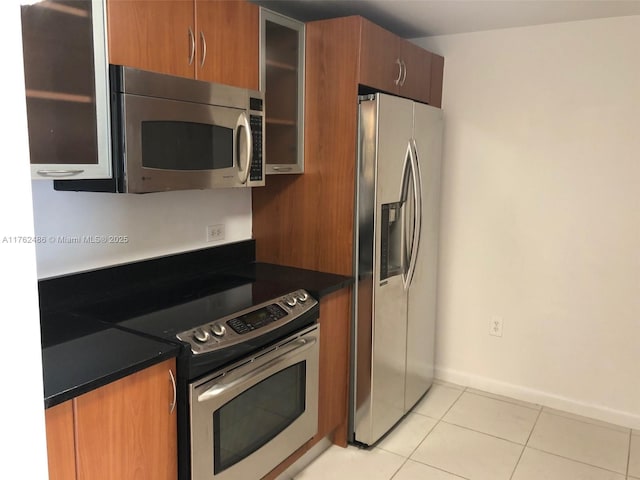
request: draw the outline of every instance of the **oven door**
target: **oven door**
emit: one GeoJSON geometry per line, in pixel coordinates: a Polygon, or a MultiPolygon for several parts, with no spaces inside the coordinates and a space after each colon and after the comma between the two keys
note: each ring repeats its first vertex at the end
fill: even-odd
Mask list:
{"type": "Polygon", "coordinates": [[[318,380],[319,326],[316,325],[283,341],[265,353],[239,362],[223,372],[217,372],[190,385],[191,445],[191,480],[260,479],[317,433],[318,411],[318,380]]]}
{"type": "Polygon", "coordinates": [[[203,189],[215,187],[233,187],[246,185],[253,151],[251,129],[247,113],[241,109],[216,106],[129,94],[122,94],[122,123],[120,127],[122,147],[124,151],[127,193],[139,193],[187,189],[203,189]]]}

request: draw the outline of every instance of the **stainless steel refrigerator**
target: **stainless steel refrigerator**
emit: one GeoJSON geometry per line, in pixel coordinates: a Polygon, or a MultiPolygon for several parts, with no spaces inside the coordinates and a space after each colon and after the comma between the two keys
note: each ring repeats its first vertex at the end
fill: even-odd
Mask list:
{"type": "Polygon", "coordinates": [[[356,279],[353,372],[350,424],[352,441],[371,446],[393,427],[417,402],[432,384],[434,372],[434,334],[435,320],[442,130],[442,113],[440,109],[386,94],[376,94],[359,98],[359,134],[355,242],[356,279]]]}

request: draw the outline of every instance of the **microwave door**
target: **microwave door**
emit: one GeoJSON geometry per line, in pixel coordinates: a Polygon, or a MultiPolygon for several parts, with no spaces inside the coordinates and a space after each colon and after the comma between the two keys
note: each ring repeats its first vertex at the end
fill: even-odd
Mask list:
{"type": "MultiPolygon", "coordinates": [[[[231,187],[239,185],[239,175],[245,175],[239,167],[238,151],[252,146],[249,141],[242,139],[244,126],[239,129],[240,118],[244,114],[243,110],[127,94],[123,94],[122,117],[127,120],[123,128],[124,169],[126,177],[126,191],[130,193],[140,193],[187,189],[205,189],[215,187],[231,187]]],[[[250,162],[250,154],[245,154],[247,169],[250,162]]]]}

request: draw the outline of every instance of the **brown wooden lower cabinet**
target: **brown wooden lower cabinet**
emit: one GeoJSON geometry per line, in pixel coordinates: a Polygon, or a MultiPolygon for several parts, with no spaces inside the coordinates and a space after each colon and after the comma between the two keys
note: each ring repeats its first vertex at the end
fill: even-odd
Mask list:
{"type": "Polygon", "coordinates": [[[175,359],[171,359],[136,373],[46,410],[46,421],[50,479],[76,480],[177,480],[177,433],[176,410],[171,408],[175,398],[170,375],[175,375],[175,359]]]}
{"type": "Polygon", "coordinates": [[[75,455],[75,447],[73,417],[73,409],[72,400],[70,400],[45,410],[46,434],[48,460],[49,480],[76,480],[75,455]]]}
{"type": "Polygon", "coordinates": [[[343,427],[339,433],[343,433],[343,437],[333,437],[333,442],[346,447],[346,424],[348,420],[348,404],[350,323],[351,303],[351,288],[345,288],[322,298],[320,304],[320,359],[319,392],[319,412],[318,433],[315,437],[319,440],[343,427]]]}

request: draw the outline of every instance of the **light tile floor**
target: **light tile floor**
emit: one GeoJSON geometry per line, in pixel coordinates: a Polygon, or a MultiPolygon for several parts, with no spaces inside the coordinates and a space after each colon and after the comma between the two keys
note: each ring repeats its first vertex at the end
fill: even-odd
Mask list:
{"type": "Polygon", "coordinates": [[[455,385],[437,382],[418,405],[385,437],[373,447],[366,450],[351,446],[345,449],[333,446],[295,476],[295,480],[461,480],[640,480],[640,431],[626,428],[540,406],[455,385]]]}

